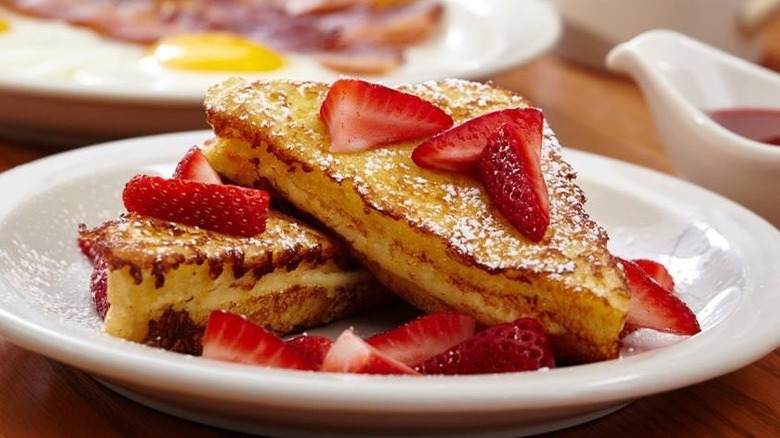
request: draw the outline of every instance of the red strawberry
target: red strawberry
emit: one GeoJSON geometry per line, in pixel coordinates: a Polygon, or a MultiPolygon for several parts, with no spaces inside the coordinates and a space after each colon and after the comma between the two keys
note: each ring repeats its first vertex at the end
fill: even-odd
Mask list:
{"type": "MultiPolygon", "coordinates": [[[[100,317],[104,319],[110,306],[107,297],[107,283],[108,267],[104,257],[98,248],[97,243],[93,240],[78,236],[77,243],[81,251],[88,259],[92,266],[92,270],[90,276],[90,290],[92,297],[93,304],[100,317]]],[[[79,224],[79,230],[86,230],[86,224],[79,224]]]]}
{"type": "Polygon", "coordinates": [[[621,260],[624,269],[631,294],[626,322],[626,326],[630,327],[647,328],[682,335],[692,335],[700,332],[700,327],[695,315],[684,302],[671,292],[663,288],[649,276],[634,262],[627,260],[621,260]]]}
{"type": "Polygon", "coordinates": [[[539,153],[540,143],[528,143],[532,139],[542,139],[524,131],[513,125],[503,124],[488,141],[487,145],[481,154],[478,164],[478,174],[490,199],[495,206],[522,235],[535,242],[541,241],[545,234],[549,223],[549,198],[541,170],[539,153]]]}
{"type": "Polygon", "coordinates": [[[313,363],[318,370],[321,366],[324,358],[333,344],[332,340],[324,336],[316,335],[308,335],[304,334],[295,337],[287,341],[288,345],[296,350],[313,363]]]}
{"type": "MultiPolygon", "coordinates": [[[[87,258],[92,265],[94,265],[99,254],[98,250],[96,248],[96,244],[94,240],[84,238],[80,236],[77,239],[77,244],[80,250],[87,258]]],[[[79,228],[86,229],[86,225],[81,224],[79,228]]]]}
{"type": "Polygon", "coordinates": [[[415,366],[414,369],[424,374],[442,374],[455,375],[512,372],[534,370],[544,367],[553,368],[555,364],[547,337],[542,326],[537,320],[530,318],[522,318],[510,323],[501,324],[490,327],[446,351],[436,355],[415,366]]]}
{"type": "Polygon", "coordinates": [[[418,374],[413,369],[383,353],[368,344],[351,330],[347,329],[339,336],[325,357],[321,369],[322,371],[333,372],[369,374],[418,374]]]}
{"type": "Polygon", "coordinates": [[[222,184],[221,178],[210,164],[201,150],[196,146],[192,146],[181,159],[177,165],[172,178],[200,181],[207,183],[222,184]]]}
{"type": "Polygon", "coordinates": [[[285,343],[281,338],[242,316],[223,311],[217,310],[210,313],[202,340],[203,348],[202,356],[207,358],[232,362],[263,365],[279,368],[284,368],[306,370],[315,370],[315,365],[296,350],[285,343]]]}
{"type": "Polygon", "coordinates": [[[493,112],[478,116],[448,130],[442,132],[421,143],[412,153],[412,159],[418,166],[430,169],[456,171],[461,172],[471,170],[477,163],[481,154],[489,139],[496,131],[498,127],[504,124],[516,125],[520,128],[519,132],[522,136],[523,142],[536,148],[536,155],[540,154],[542,138],[543,115],[541,111],[535,108],[513,108],[493,112]]]}
{"type": "Polygon", "coordinates": [[[375,335],[367,339],[368,344],[399,361],[407,365],[414,365],[463,341],[474,334],[476,322],[472,317],[458,313],[446,313],[442,312],[422,316],[398,327],[375,335]]]}
{"type": "Polygon", "coordinates": [[[632,261],[637,265],[649,276],[665,289],[671,292],[674,292],[674,279],[663,264],[652,260],[644,259],[633,259],[632,261]]]}
{"type": "Polygon", "coordinates": [[[108,267],[104,257],[98,253],[94,253],[93,266],[90,279],[90,288],[92,295],[93,305],[101,318],[105,318],[110,306],[107,296],[107,283],[108,267]]]}
{"type": "Polygon", "coordinates": [[[124,205],[130,212],[208,229],[223,233],[244,236],[252,236],[264,231],[270,199],[268,194],[261,190],[228,185],[210,184],[196,181],[177,179],[168,179],[156,176],[137,175],[126,184],[123,194],[124,205]]]}
{"type": "Polygon", "coordinates": [[[339,79],[332,85],[320,109],[320,116],[326,126],[331,139],[330,152],[356,152],[380,145],[425,137],[449,128],[453,122],[452,118],[442,110],[431,103],[413,95],[388,87],[355,79],[339,79]]]}

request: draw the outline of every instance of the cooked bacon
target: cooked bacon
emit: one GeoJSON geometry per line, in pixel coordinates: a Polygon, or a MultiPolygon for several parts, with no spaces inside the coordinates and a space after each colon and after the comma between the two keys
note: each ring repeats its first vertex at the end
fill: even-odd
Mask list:
{"type": "Polygon", "coordinates": [[[407,0],[380,7],[374,6],[389,0],[223,0],[219,1],[197,0],[0,0],[0,4],[20,12],[38,17],[64,20],[76,25],[88,27],[111,38],[138,44],[151,44],[168,35],[185,32],[228,31],[240,34],[278,51],[310,54],[322,60],[323,64],[336,70],[354,72],[385,72],[397,67],[404,60],[400,48],[420,41],[431,33],[442,14],[442,6],[437,3],[424,2],[407,4],[407,0]]]}
{"type": "Polygon", "coordinates": [[[325,67],[342,72],[352,74],[362,74],[377,75],[387,73],[399,67],[403,62],[403,54],[401,50],[397,48],[381,48],[373,46],[367,46],[361,47],[355,46],[347,49],[332,51],[322,52],[312,55],[325,67]]]}
{"type": "Polygon", "coordinates": [[[264,6],[241,11],[237,8],[224,8],[223,12],[229,19],[216,25],[220,29],[233,31],[247,36],[276,50],[303,53],[316,52],[326,50],[334,50],[339,42],[339,33],[337,29],[331,29],[323,28],[320,24],[321,20],[320,16],[297,16],[291,15],[279,8],[272,6],[264,6]]]}
{"type": "Polygon", "coordinates": [[[116,39],[139,44],[152,44],[166,36],[178,33],[208,30],[211,27],[209,23],[194,16],[179,14],[175,16],[166,15],[163,11],[156,9],[142,8],[133,8],[132,2],[120,4],[113,13],[105,14],[89,22],[75,23],[89,27],[98,32],[116,39]]]}
{"type": "Polygon", "coordinates": [[[331,14],[324,20],[324,25],[339,30],[341,46],[346,46],[371,44],[391,46],[404,46],[417,43],[428,37],[436,27],[443,12],[443,7],[437,3],[424,2],[403,6],[396,6],[380,8],[353,8],[347,11],[331,14]]]}
{"type": "Polygon", "coordinates": [[[375,0],[280,0],[285,10],[289,13],[294,15],[311,14],[318,14],[331,12],[346,9],[360,5],[371,5],[375,0]]]}
{"type": "Polygon", "coordinates": [[[59,1],[47,0],[0,0],[0,4],[23,13],[44,18],[61,19],[66,21],[75,23],[88,22],[105,13],[110,13],[110,6],[105,4],[107,2],[87,2],[80,0],[63,0],[59,1]]]}
{"type": "Polygon", "coordinates": [[[167,35],[185,31],[195,31],[209,28],[208,24],[189,15],[171,16],[171,10],[181,10],[181,6],[189,1],[121,0],[0,0],[0,3],[21,13],[43,18],[64,20],[73,24],[90,28],[109,37],[133,43],[150,44],[167,35]]]}

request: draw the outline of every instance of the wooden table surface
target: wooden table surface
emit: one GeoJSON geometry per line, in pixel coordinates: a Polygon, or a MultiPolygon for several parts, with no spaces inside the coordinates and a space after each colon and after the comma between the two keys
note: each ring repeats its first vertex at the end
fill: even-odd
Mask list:
{"type": "MultiPolygon", "coordinates": [[[[24,350],[0,338],[0,437],[33,436],[170,436],[209,437],[223,436],[225,432],[168,416],[125,399],[108,390],[85,373],[24,350]]],[[[546,116],[562,142],[570,147],[613,157],[665,172],[671,172],[668,160],[660,144],[651,116],[640,92],[630,80],[570,64],[549,53],[520,67],[491,78],[499,84],[522,93],[544,109],[546,116]]],[[[759,361],[719,378],[678,390],[641,399],[611,415],[583,425],[549,434],[555,437],[612,437],[638,433],[638,436],[761,437],[780,436],[780,350],[776,350],[759,361]]],[[[28,162],[55,152],[44,147],[0,138],[0,171],[28,162]]],[[[763,63],[780,72],[780,20],[768,29],[769,45],[763,63]]]]}

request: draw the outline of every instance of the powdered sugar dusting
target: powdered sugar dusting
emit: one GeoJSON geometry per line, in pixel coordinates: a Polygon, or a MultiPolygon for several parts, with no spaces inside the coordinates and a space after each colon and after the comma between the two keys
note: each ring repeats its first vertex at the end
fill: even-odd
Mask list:
{"type": "MultiPolygon", "coordinates": [[[[349,181],[372,209],[405,219],[412,227],[437,234],[457,253],[490,270],[528,270],[556,275],[574,271],[576,258],[602,260],[606,233],[591,220],[583,210],[585,196],[573,182],[575,171],[561,158],[561,147],[549,126],[545,123],[541,162],[545,181],[550,195],[550,228],[541,243],[529,242],[491,207],[490,201],[477,180],[467,175],[421,169],[411,161],[411,153],[418,142],[401,143],[354,154],[333,154],[328,152],[329,139],[317,112],[327,91],[326,87],[293,82],[291,87],[280,87],[278,83],[259,82],[252,84],[234,80],[214,89],[207,99],[207,106],[223,105],[220,96],[232,96],[233,101],[226,105],[227,116],[249,115],[252,124],[269,123],[269,141],[293,157],[303,155],[314,158],[306,160],[338,183],[349,181]],[[238,93],[230,88],[241,87],[238,93]]],[[[441,81],[399,86],[402,90],[415,94],[442,107],[459,123],[480,114],[509,107],[526,107],[529,103],[511,92],[477,82],[450,79],[441,81]]],[[[252,144],[257,139],[247,138],[246,131],[239,133],[252,144]]]]}
{"type": "Polygon", "coordinates": [[[198,258],[220,259],[227,255],[226,250],[241,254],[245,263],[251,265],[259,261],[265,261],[274,254],[299,253],[301,249],[321,248],[325,245],[329,245],[323,236],[275,212],[270,212],[265,232],[255,237],[237,237],[214,232],[196,227],[130,214],[123,215],[118,219],[105,222],[92,231],[103,249],[111,253],[114,258],[146,263],[154,261],[173,264],[198,262],[198,258]]]}

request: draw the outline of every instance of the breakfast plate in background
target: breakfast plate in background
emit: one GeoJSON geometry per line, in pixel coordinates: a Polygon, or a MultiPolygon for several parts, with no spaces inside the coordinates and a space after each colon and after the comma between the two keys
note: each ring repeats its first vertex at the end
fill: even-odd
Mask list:
{"type": "MultiPolygon", "coordinates": [[[[580,172],[577,180],[589,198],[585,208],[610,232],[612,252],[627,258],[648,258],[664,262],[674,277],[680,295],[696,313],[703,330],[691,338],[681,339],[645,331],[634,332],[620,359],[537,372],[466,376],[375,376],[289,371],[218,362],[156,349],[103,334],[89,291],[90,265],[75,243],[79,223],[93,226],[122,212],[121,188],[134,173],[170,174],[179,158],[192,144],[201,144],[214,133],[199,131],[137,138],[65,152],[0,173],[0,292],[0,336],[26,349],[86,371],[117,392],[150,407],[188,419],[225,428],[273,436],[364,436],[370,433],[405,436],[521,436],[563,428],[601,417],[639,398],[687,386],[726,374],[757,360],[780,346],[780,279],[775,272],[780,263],[780,232],[757,215],[718,195],[675,178],[615,160],[565,148],[564,157],[580,172]]],[[[396,325],[402,308],[391,308],[380,314],[344,320],[317,330],[332,334],[351,324],[362,334],[396,325]]]]}
{"type": "MultiPolygon", "coordinates": [[[[280,69],[259,73],[190,71],[160,68],[145,61],[147,47],[110,40],[90,30],[57,21],[29,18],[0,8],[0,20],[8,25],[0,34],[0,135],[43,141],[62,147],[99,140],[206,127],[201,106],[204,92],[209,86],[235,74],[252,78],[275,77],[314,80],[334,80],[340,73],[328,69],[306,56],[284,54],[285,64],[280,69]]],[[[526,62],[550,49],[560,35],[560,21],[557,12],[543,0],[493,0],[476,2],[467,0],[440,0],[444,7],[439,27],[425,41],[406,50],[404,63],[391,73],[366,78],[391,84],[452,77],[478,79],[526,62]]]]}

